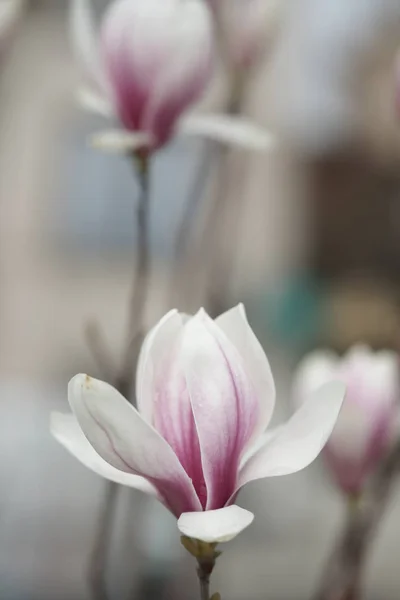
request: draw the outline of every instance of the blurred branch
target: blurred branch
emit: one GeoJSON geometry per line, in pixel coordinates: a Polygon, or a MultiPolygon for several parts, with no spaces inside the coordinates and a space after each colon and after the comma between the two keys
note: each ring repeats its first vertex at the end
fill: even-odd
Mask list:
{"type": "MultiPolygon", "coordinates": [[[[120,369],[115,369],[110,379],[114,381],[114,385],[124,397],[134,403],[133,397],[135,386],[136,366],[143,338],[144,327],[143,322],[148,291],[150,271],[149,234],[149,167],[148,158],[135,158],[140,186],[140,192],[136,212],[137,240],[135,262],[127,331],[127,337],[120,369]]],[[[92,594],[94,600],[108,600],[107,588],[105,578],[107,557],[112,531],[113,522],[117,503],[118,485],[112,482],[106,482],[104,499],[99,516],[98,523],[89,565],[89,578],[92,594]]],[[[95,347],[91,350],[101,363],[108,362],[108,355],[105,351],[103,340],[98,329],[91,332],[91,337],[88,341],[95,342],[95,347]]]]}
{"type": "MultiPolygon", "coordinates": [[[[229,196],[226,192],[231,173],[231,167],[230,160],[232,152],[230,148],[215,141],[204,149],[202,159],[179,226],[174,251],[174,268],[171,276],[170,295],[170,302],[180,304],[193,296],[193,286],[198,292],[193,280],[193,273],[197,271],[196,259],[199,259],[199,271],[205,265],[207,272],[207,298],[213,296],[206,303],[211,312],[216,312],[218,306],[226,304],[217,300],[221,295],[221,290],[228,288],[224,285],[230,274],[230,269],[226,262],[226,258],[220,251],[220,240],[225,230],[225,225],[229,202],[229,196]],[[209,177],[214,167],[217,171],[217,177],[212,206],[206,219],[202,244],[195,257],[190,249],[190,244],[193,239],[193,230],[195,221],[207,184],[209,177]],[[217,294],[212,292],[217,282],[217,294]]],[[[244,86],[244,79],[232,74],[229,93],[224,112],[230,115],[236,115],[241,114],[242,110],[244,86]]]]}
{"type": "Polygon", "coordinates": [[[169,301],[171,306],[180,305],[181,301],[180,295],[186,296],[185,290],[182,294],[185,287],[185,280],[190,280],[190,273],[192,262],[186,253],[190,251],[190,242],[192,238],[194,225],[207,185],[208,180],[216,157],[216,143],[206,141],[192,187],[189,193],[189,196],[183,210],[183,214],[179,224],[175,243],[173,251],[173,267],[170,280],[170,297],[169,301]]]}
{"type": "Polygon", "coordinates": [[[103,332],[98,322],[91,318],[87,323],[84,330],[84,336],[88,347],[100,371],[102,377],[107,381],[111,381],[116,368],[110,352],[105,340],[103,332]]]}
{"type": "Polygon", "coordinates": [[[148,158],[137,160],[139,182],[141,191],[136,213],[137,234],[136,263],[132,287],[127,338],[122,360],[122,365],[116,379],[115,386],[127,399],[132,401],[132,395],[135,385],[136,364],[144,335],[144,318],[149,284],[150,268],[149,235],[149,210],[150,206],[149,197],[149,165],[148,158]]]}
{"type": "Polygon", "coordinates": [[[89,580],[93,598],[96,600],[108,600],[105,565],[107,558],[111,540],[113,525],[113,520],[115,512],[117,500],[118,486],[116,483],[106,481],[105,493],[98,517],[95,536],[89,566],[89,580]]]}
{"type": "Polygon", "coordinates": [[[315,596],[315,600],[360,600],[360,582],[364,565],[371,541],[374,536],[384,514],[393,484],[400,467],[400,440],[383,463],[372,481],[371,486],[360,503],[355,506],[349,508],[348,517],[342,534],[328,561],[322,580],[320,588],[315,596]]]}
{"type": "MultiPolygon", "coordinates": [[[[231,161],[234,153],[227,147],[220,147],[220,151],[214,202],[207,221],[205,243],[201,253],[208,271],[207,276],[206,308],[212,317],[216,317],[227,309],[227,302],[231,280],[234,257],[233,253],[228,257],[220,244],[226,242],[227,236],[231,240],[238,236],[238,228],[241,216],[240,211],[237,211],[230,223],[234,226],[228,232],[226,225],[231,201],[229,189],[229,185],[233,172],[231,161]]],[[[243,110],[243,99],[245,88],[243,79],[232,78],[231,92],[227,109],[228,114],[233,115],[241,114],[243,110]]]]}

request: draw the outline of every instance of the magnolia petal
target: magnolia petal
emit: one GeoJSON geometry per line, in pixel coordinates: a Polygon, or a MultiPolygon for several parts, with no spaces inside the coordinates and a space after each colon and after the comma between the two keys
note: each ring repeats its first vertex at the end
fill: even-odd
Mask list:
{"type": "Polygon", "coordinates": [[[136,384],[136,393],[138,409],[147,422],[151,423],[153,416],[153,408],[155,377],[155,367],[170,351],[172,345],[176,340],[182,328],[182,320],[177,310],[173,309],[166,314],[149,332],[146,336],[142,345],[138,361],[136,384]]]}
{"type": "Polygon", "coordinates": [[[219,316],[216,320],[217,325],[221,328],[229,339],[235,346],[237,350],[242,357],[247,371],[251,378],[257,394],[261,409],[258,430],[260,433],[264,431],[268,425],[274,409],[276,392],[272,372],[268,360],[264,351],[248,322],[245,310],[243,303],[219,316]]]}
{"type": "Polygon", "coordinates": [[[243,117],[232,117],[228,115],[220,114],[203,115],[199,114],[192,114],[184,116],[180,119],[177,125],[177,134],[201,136],[208,138],[224,144],[235,146],[246,150],[263,151],[268,150],[274,146],[274,138],[270,133],[261,127],[254,124],[250,121],[243,117]]]}
{"type": "Polygon", "coordinates": [[[104,117],[109,118],[113,117],[114,112],[112,107],[108,100],[100,94],[93,90],[88,88],[82,88],[78,90],[77,97],[78,102],[81,107],[88,111],[99,115],[104,117]]]}
{"type": "Polygon", "coordinates": [[[151,146],[153,142],[152,138],[149,134],[142,132],[132,132],[121,130],[108,130],[90,136],[89,141],[90,145],[94,147],[108,152],[127,153],[143,148],[151,146]]]}
{"type": "Polygon", "coordinates": [[[151,423],[172,448],[192,482],[203,508],[206,506],[207,496],[202,468],[199,441],[190,398],[186,383],[181,352],[181,344],[183,329],[183,318],[175,311],[170,311],[150,333],[145,340],[139,361],[138,370],[137,396],[139,400],[139,410],[146,420],[151,423]]]}
{"type": "Polygon", "coordinates": [[[131,487],[152,495],[158,496],[157,489],[143,477],[127,473],[113,467],[98,455],[83,433],[74,415],[55,412],[51,414],[50,425],[50,430],[55,439],[62,445],[76,458],[85,466],[102,477],[119,484],[131,487]]]}
{"type": "Polygon", "coordinates": [[[184,536],[210,543],[218,543],[227,542],[233,539],[253,522],[254,514],[235,505],[233,505],[220,509],[201,512],[183,513],[178,520],[178,528],[184,536]]]}
{"type": "Polygon", "coordinates": [[[104,77],[101,65],[100,55],[91,4],[90,0],[70,0],[69,25],[72,47],[77,59],[82,65],[86,69],[87,73],[93,80],[102,85],[104,77]]]}
{"type": "Polygon", "coordinates": [[[263,447],[271,440],[276,437],[280,430],[284,428],[286,424],[281,424],[279,427],[272,428],[265,432],[260,435],[249,447],[242,457],[239,466],[240,471],[246,463],[263,447]]]}
{"type": "Polygon", "coordinates": [[[325,384],[312,394],[309,400],[301,406],[285,425],[278,427],[274,436],[269,436],[263,446],[255,453],[249,459],[242,467],[239,474],[239,482],[238,489],[250,481],[262,478],[290,474],[301,470],[310,464],[318,455],[326,443],[332,431],[335,424],[344,399],[346,389],[343,383],[335,381],[325,384]]]}
{"type": "Polygon", "coordinates": [[[215,509],[225,505],[235,487],[239,462],[244,450],[251,440],[258,421],[260,412],[258,400],[252,382],[248,376],[242,359],[235,347],[223,332],[202,309],[198,314],[188,321],[185,326],[181,344],[181,359],[191,402],[199,439],[204,477],[207,488],[207,510],[215,509]]]}
{"type": "Polygon", "coordinates": [[[86,437],[101,457],[114,467],[125,472],[145,477],[157,488],[172,512],[177,516],[188,510],[202,510],[191,481],[169,444],[145,421],[134,407],[111,385],[84,375],[77,375],[69,382],[68,395],[71,407],[86,437]]]}
{"type": "Polygon", "coordinates": [[[149,102],[143,114],[143,128],[154,132],[160,143],[165,143],[174,132],[176,120],[202,95],[212,78],[214,62],[214,47],[213,25],[210,12],[205,2],[197,0],[186,2],[172,3],[164,2],[166,12],[163,19],[160,18],[160,30],[157,40],[158,53],[163,56],[163,61],[155,78],[152,93],[149,98],[149,102]],[[171,30],[173,34],[173,43],[171,44],[171,30]]]}

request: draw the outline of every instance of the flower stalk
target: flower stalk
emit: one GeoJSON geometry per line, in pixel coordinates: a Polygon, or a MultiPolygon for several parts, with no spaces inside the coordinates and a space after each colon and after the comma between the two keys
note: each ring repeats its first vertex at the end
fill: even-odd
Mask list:
{"type": "MultiPolygon", "coordinates": [[[[140,193],[136,209],[135,222],[137,230],[137,240],[135,253],[136,261],[134,272],[127,330],[128,334],[122,358],[121,368],[115,378],[115,386],[129,401],[134,402],[132,396],[135,385],[135,369],[131,369],[137,362],[144,334],[143,321],[147,297],[150,271],[149,234],[149,176],[150,172],[148,155],[142,154],[134,154],[133,158],[137,172],[140,189],[140,193]]],[[[105,577],[105,568],[112,530],[115,511],[117,506],[118,484],[110,480],[106,486],[103,502],[101,507],[89,565],[89,579],[94,600],[108,600],[105,577]]]]}
{"type": "Polygon", "coordinates": [[[150,171],[148,154],[136,154],[134,156],[140,188],[140,193],[136,210],[135,223],[137,230],[137,241],[135,253],[136,263],[133,279],[126,344],[122,360],[122,366],[116,381],[116,388],[130,401],[134,387],[134,377],[135,371],[132,367],[137,361],[144,335],[143,323],[149,285],[150,265],[149,238],[149,212],[150,208],[149,195],[149,179],[150,171]]]}
{"type": "Polygon", "coordinates": [[[314,600],[361,600],[361,580],[365,563],[371,543],[384,514],[395,477],[398,475],[400,466],[400,442],[398,442],[381,465],[371,483],[371,487],[359,503],[349,505],[348,517],[342,534],[329,559],[318,591],[314,600]]]}
{"type": "Polygon", "coordinates": [[[187,537],[188,536],[181,536],[181,543],[189,553],[197,559],[198,564],[197,571],[200,587],[200,600],[220,600],[220,596],[217,592],[210,597],[210,578],[215,566],[217,557],[221,555],[220,551],[216,550],[217,543],[209,543],[187,537]]]}

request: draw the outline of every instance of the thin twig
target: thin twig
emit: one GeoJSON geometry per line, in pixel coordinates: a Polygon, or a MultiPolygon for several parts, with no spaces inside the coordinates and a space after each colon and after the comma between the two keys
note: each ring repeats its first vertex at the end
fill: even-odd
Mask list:
{"type": "MultiPolygon", "coordinates": [[[[115,387],[129,400],[133,401],[133,393],[135,385],[136,365],[143,337],[144,326],[143,322],[149,284],[150,266],[149,241],[149,166],[147,158],[137,162],[140,187],[140,195],[137,206],[136,214],[137,234],[136,257],[130,305],[129,309],[128,334],[122,358],[121,368],[113,377],[115,387]]],[[[93,600],[108,600],[105,576],[108,551],[116,505],[118,485],[107,481],[104,500],[100,513],[89,566],[89,578],[92,592],[93,600]]]]}
{"type": "Polygon", "coordinates": [[[383,463],[371,483],[371,487],[366,493],[365,499],[357,508],[350,512],[343,532],[329,560],[325,570],[320,588],[315,596],[315,600],[357,600],[359,592],[359,584],[370,543],[382,519],[390,494],[393,482],[399,471],[400,459],[400,441],[394,448],[383,463]]]}
{"type": "MultiPolygon", "coordinates": [[[[216,317],[227,309],[226,302],[229,291],[232,267],[231,261],[226,260],[226,255],[221,248],[221,241],[226,239],[226,225],[229,206],[231,201],[228,188],[232,172],[231,165],[232,153],[228,147],[221,145],[214,202],[208,220],[205,239],[206,243],[202,253],[205,257],[205,263],[208,268],[207,281],[207,309],[212,317],[216,317]]],[[[237,115],[242,112],[243,96],[244,89],[238,80],[233,79],[231,87],[231,94],[227,109],[228,114],[237,115]]],[[[237,236],[236,226],[234,231],[229,231],[229,238],[237,236]]],[[[235,215],[235,225],[239,224],[239,215],[235,215]]]]}
{"type": "Polygon", "coordinates": [[[144,316],[149,284],[150,266],[149,239],[149,216],[150,212],[149,191],[149,168],[148,159],[143,159],[138,165],[138,173],[140,185],[140,195],[136,212],[137,234],[136,263],[131,295],[128,328],[128,334],[123,355],[122,366],[116,381],[116,387],[127,399],[132,401],[132,393],[134,389],[134,381],[136,370],[136,364],[144,333],[144,316]]]}
{"type": "Polygon", "coordinates": [[[89,579],[92,595],[95,600],[108,600],[106,580],[104,567],[107,559],[111,538],[115,511],[117,499],[118,485],[113,482],[106,481],[105,493],[98,518],[92,553],[89,566],[89,579]]]}
{"type": "Polygon", "coordinates": [[[98,367],[103,378],[107,381],[112,381],[116,368],[113,358],[105,341],[103,332],[98,322],[92,319],[86,323],[84,330],[84,336],[88,347],[98,367]]]}
{"type": "MultiPolygon", "coordinates": [[[[179,226],[174,251],[174,269],[171,277],[170,296],[169,301],[174,305],[178,290],[179,302],[186,299],[192,295],[193,281],[192,273],[196,271],[193,255],[190,251],[190,243],[193,238],[193,229],[195,221],[211,170],[216,167],[217,173],[217,179],[213,194],[215,198],[208,216],[203,237],[204,245],[197,253],[210,270],[207,278],[211,281],[207,307],[211,313],[218,312],[220,307],[219,298],[223,284],[219,282],[217,295],[212,291],[216,281],[226,281],[228,269],[225,269],[219,257],[221,224],[226,214],[229,199],[226,193],[226,188],[230,173],[229,163],[230,151],[225,145],[216,142],[205,147],[199,169],[179,226]]],[[[229,95],[225,109],[226,114],[235,115],[240,114],[242,110],[242,78],[238,79],[237,74],[231,73],[231,82],[229,95]]]]}
{"type": "Polygon", "coordinates": [[[205,143],[201,156],[200,163],[196,173],[192,188],[190,189],[188,199],[184,207],[182,217],[178,227],[177,234],[173,250],[173,267],[170,280],[170,284],[169,303],[175,307],[176,301],[180,304],[182,300],[181,295],[186,297],[185,283],[186,279],[190,279],[191,261],[187,254],[190,253],[190,242],[192,238],[194,225],[205,191],[209,177],[215,158],[216,149],[214,142],[210,141],[205,143]]]}

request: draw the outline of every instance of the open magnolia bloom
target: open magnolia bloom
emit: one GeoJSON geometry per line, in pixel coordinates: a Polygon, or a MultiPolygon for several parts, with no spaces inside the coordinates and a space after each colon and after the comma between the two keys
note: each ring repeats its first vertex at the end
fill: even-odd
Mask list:
{"type": "Polygon", "coordinates": [[[186,115],[186,111],[198,100],[210,83],[213,73],[213,29],[210,11],[202,0],[113,0],[103,16],[99,35],[95,30],[90,9],[90,0],[71,0],[71,32],[74,49],[96,89],[80,91],[80,99],[85,107],[106,117],[117,118],[123,128],[106,131],[95,136],[94,143],[106,149],[121,151],[152,151],[162,146],[176,134],[199,135],[253,149],[262,150],[270,147],[271,137],[265,131],[242,118],[233,119],[225,115],[186,115]]]}
{"type": "Polygon", "coordinates": [[[74,416],[55,414],[52,418],[52,434],[82,463],[104,477],[154,495],[179,519],[178,527],[185,536],[209,542],[228,541],[249,525],[253,518],[251,513],[234,505],[238,493],[245,484],[257,479],[288,474],[301,470],[314,460],[328,439],[337,418],[344,396],[344,384],[333,381],[314,392],[309,399],[285,424],[266,432],[274,408],[275,387],[268,361],[247,320],[243,306],[239,305],[213,321],[203,309],[191,318],[172,310],[150,331],[143,344],[137,370],[137,410],[111,386],[84,375],[76,375],[69,384],[69,400],[74,416]]]}
{"type": "Polygon", "coordinates": [[[346,399],[332,434],[324,450],[327,462],[339,486],[346,494],[357,495],[361,493],[368,478],[386,455],[398,433],[399,363],[398,357],[394,352],[383,351],[374,353],[364,346],[356,346],[341,359],[332,352],[315,352],[304,358],[298,368],[294,383],[294,394],[296,402],[301,404],[311,392],[322,384],[334,380],[342,380],[346,385],[346,399]]]}

